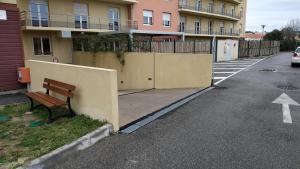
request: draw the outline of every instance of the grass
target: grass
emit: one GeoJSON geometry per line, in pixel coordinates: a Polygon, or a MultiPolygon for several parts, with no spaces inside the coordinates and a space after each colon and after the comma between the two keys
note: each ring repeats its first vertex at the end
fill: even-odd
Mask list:
{"type": "MultiPolygon", "coordinates": [[[[35,110],[32,115],[24,115],[29,109],[29,104],[21,104],[8,106],[0,109],[0,115],[7,115],[11,117],[11,121],[0,123],[0,168],[15,168],[25,163],[26,161],[31,160],[47,153],[73,141],[105,124],[105,122],[96,121],[82,115],[76,116],[72,118],[61,118],[50,124],[45,124],[39,127],[28,127],[28,124],[33,120],[41,120],[46,122],[48,115],[47,110],[40,108],[35,110]]],[[[54,116],[68,113],[65,108],[58,108],[53,110],[54,116]]]]}

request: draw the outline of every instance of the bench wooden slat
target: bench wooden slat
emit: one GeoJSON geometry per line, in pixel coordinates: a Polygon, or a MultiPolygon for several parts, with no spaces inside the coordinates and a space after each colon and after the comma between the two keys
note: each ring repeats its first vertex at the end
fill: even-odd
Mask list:
{"type": "Polygon", "coordinates": [[[44,99],[40,97],[35,93],[31,92],[25,94],[27,95],[27,96],[35,100],[44,105],[45,105],[45,106],[50,108],[55,106],[56,105],[52,103],[47,101],[47,100],[44,99]]]}
{"type": "Polygon", "coordinates": [[[58,87],[61,88],[68,89],[66,90],[74,91],[76,87],[72,85],[61,82],[54,80],[51,79],[45,78],[44,82],[45,82],[58,87]]]}
{"type": "Polygon", "coordinates": [[[49,85],[44,83],[43,86],[44,88],[49,89],[49,90],[62,95],[68,97],[73,97],[73,93],[67,91],[57,87],[50,85],[52,84],[49,85]]]}
{"type": "Polygon", "coordinates": [[[40,97],[52,103],[53,104],[57,105],[55,106],[60,106],[68,104],[66,102],[61,100],[54,97],[41,92],[37,92],[36,94],[40,97]]]}

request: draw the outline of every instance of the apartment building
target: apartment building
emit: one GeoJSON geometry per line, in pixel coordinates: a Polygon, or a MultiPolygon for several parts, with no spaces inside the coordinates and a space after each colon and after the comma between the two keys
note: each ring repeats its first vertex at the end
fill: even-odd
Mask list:
{"type": "Polygon", "coordinates": [[[135,0],[67,0],[17,0],[17,4],[20,10],[21,24],[22,33],[24,48],[24,53],[25,59],[33,59],[66,63],[72,63],[72,58],[73,48],[78,46],[74,46],[72,38],[82,35],[98,35],[99,33],[129,31],[127,30],[135,29],[135,22],[127,19],[129,18],[128,9],[129,5],[138,2],[135,0]]]}
{"type": "Polygon", "coordinates": [[[218,38],[233,38],[238,39],[245,31],[245,17],[247,0],[147,0],[62,0],[17,0],[17,4],[20,11],[22,35],[24,47],[24,53],[25,59],[35,59],[49,61],[55,61],[65,63],[72,63],[72,54],[74,48],[79,49],[84,48],[84,43],[74,43],[72,39],[84,35],[100,35],[109,33],[120,34],[128,34],[137,39],[144,40],[162,40],[166,41],[193,39],[210,39],[215,36],[218,38]]]}
{"type": "Polygon", "coordinates": [[[183,34],[182,32],[179,32],[179,21],[180,15],[178,10],[179,0],[138,0],[138,3],[132,4],[130,8],[131,19],[137,22],[137,30],[131,30],[130,32],[136,39],[147,40],[151,39],[154,40],[177,40],[181,38],[183,34]]]}
{"type": "Polygon", "coordinates": [[[218,38],[231,38],[236,39],[240,37],[245,34],[245,24],[246,18],[247,0],[179,0],[180,25],[179,29],[180,32],[184,32],[187,39],[193,39],[201,37],[212,37],[216,36],[218,38]]]}
{"type": "Polygon", "coordinates": [[[145,0],[140,0],[136,3],[131,5],[131,18],[137,21],[138,25],[138,29],[130,32],[137,36],[142,35],[146,38],[146,37],[150,36],[157,39],[176,39],[175,37],[179,38],[183,40],[188,39],[210,39],[215,36],[222,39],[239,39],[245,32],[245,18],[247,6],[247,0],[151,0],[153,1],[145,0]]]}

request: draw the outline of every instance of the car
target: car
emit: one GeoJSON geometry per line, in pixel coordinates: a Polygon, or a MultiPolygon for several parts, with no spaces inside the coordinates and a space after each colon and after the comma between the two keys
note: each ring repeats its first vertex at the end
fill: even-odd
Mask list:
{"type": "Polygon", "coordinates": [[[293,54],[292,61],[291,60],[291,65],[293,68],[296,64],[300,64],[300,47],[298,47],[293,54]]]}

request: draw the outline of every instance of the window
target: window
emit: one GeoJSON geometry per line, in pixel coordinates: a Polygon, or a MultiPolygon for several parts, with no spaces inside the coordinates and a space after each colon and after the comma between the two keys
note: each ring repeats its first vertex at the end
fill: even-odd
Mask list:
{"type": "Polygon", "coordinates": [[[234,31],[234,23],[231,23],[230,28],[230,34],[233,35],[234,31]]]}
{"type": "Polygon", "coordinates": [[[108,12],[109,22],[109,30],[119,31],[120,29],[120,13],[118,8],[110,8],[108,12]]]}
{"type": "Polygon", "coordinates": [[[73,42],[73,50],[76,51],[80,51],[85,52],[89,51],[88,43],[88,39],[74,39],[73,42]]]}
{"type": "Polygon", "coordinates": [[[210,0],[208,4],[208,12],[213,13],[214,11],[214,1],[212,0],[210,0]]]}
{"type": "Polygon", "coordinates": [[[6,10],[0,10],[0,20],[7,20],[7,15],[6,10]]]}
{"type": "Polygon", "coordinates": [[[143,17],[144,25],[152,25],[153,23],[153,12],[152,11],[148,11],[144,10],[143,13],[143,17]]]}
{"type": "Polygon", "coordinates": [[[213,34],[213,21],[209,21],[208,24],[208,34],[213,34]]]}
{"type": "Polygon", "coordinates": [[[29,5],[30,10],[30,14],[31,18],[32,26],[48,27],[49,18],[48,9],[48,1],[44,0],[33,0],[31,1],[30,2],[30,7],[29,5]]]}
{"type": "Polygon", "coordinates": [[[50,38],[48,37],[34,37],[33,40],[34,51],[34,55],[50,55],[52,54],[51,43],[50,38]]]}
{"type": "Polygon", "coordinates": [[[240,12],[240,17],[243,17],[244,10],[242,6],[240,12]]]}
{"type": "Polygon", "coordinates": [[[86,29],[88,28],[88,9],[87,4],[81,3],[74,3],[74,7],[75,21],[75,28],[86,29]]]}
{"type": "Polygon", "coordinates": [[[225,13],[225,3],[223,1],[221,4],[221,12],[223,16],[225,13]]]}
{"type": "Polygon", "coordinates": [[[195,34],[200,34],[201,31],[200,26],[200,18],[196,18],[195,23],[195,34]]]}
{"type": "Polygon", "coordinates": [[[170,20],[171,18],[171,14],[169,13],[163,13],[163,26],[168,27],[172,26],[171,25],[171,21],[170,20]]]}
{"type": "Polygon", "coordinates": [[[187,19],[183,16],[181,16],[180,19],[180,32],[185,32],[185,21],[187,19]]]}
{"type": "Polygon", "coordinates": [[[239,33],[242,34],[243,26],[241,23],[240,26],[239,33]]]}
{"type": "Polygon", "coordinates": [[[196,8],[195,9],[199,11],[203,10],[202,9],[202,0],[196,0],[196,8]]]}
{"type": "Polygon", "coordinates": [[[220,34],[223,35],[225,34],[224,22],[220,22],[220,34]]]}
{"type": "Polygon", "coordinates": [[[181,0],[179,1],[179,5],[182,9],[183,8],[187,7],[187,0],[181,0]]]}

